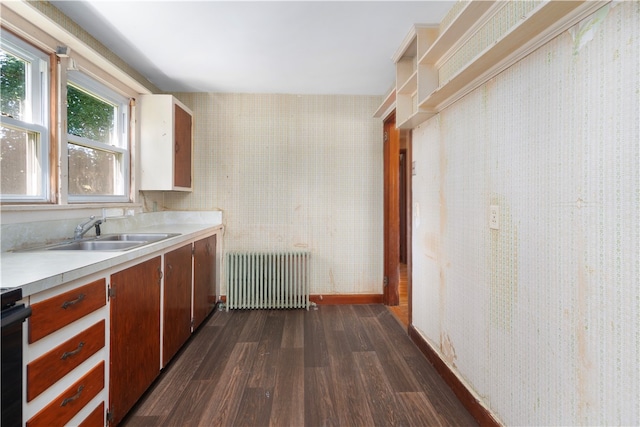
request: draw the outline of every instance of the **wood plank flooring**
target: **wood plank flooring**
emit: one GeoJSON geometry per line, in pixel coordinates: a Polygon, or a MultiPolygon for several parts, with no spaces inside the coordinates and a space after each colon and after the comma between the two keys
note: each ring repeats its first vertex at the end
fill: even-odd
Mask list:
{"type": "Polygon", "coordinates": [[[478,425],[409,338],[401,325],[384,305],[322,305],[313,310],[269,310],[217,312],[198,330],[123,422],[124,426],[380,426],[478,425]]]}

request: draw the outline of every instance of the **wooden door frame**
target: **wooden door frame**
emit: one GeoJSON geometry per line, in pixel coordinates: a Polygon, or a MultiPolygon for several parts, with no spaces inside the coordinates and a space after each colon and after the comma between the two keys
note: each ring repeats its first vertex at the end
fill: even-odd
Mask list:
{"type": "Polygon", "coordinates": [[[412,154],[412,132],[407,130],[401,131],[396,128],[395,117],[395,111],[384,119],[384,144],[383,148],[384,168],[384,269],[385,283],[383,295],[383,303],[390,306],[399,304],[399,290],[400,238],[400,200],[404,198],[406,227],[405,234],[406,247],[408,310],[408,325],[412,325],[412,174],[413,165],[412,154]],[[405,192],[404,197],[400,197],[400,173],[404,174],[405,186],[405,192]],[[401,149],[405,154],[405,169],[400,171],[400,155],[401,149]],[[401,137],[405,138],[404,144],[401,144],[401,137]]]}
{"type": "Polygon", "coordinates": [[[384,274],[383,301],[385,305],[394,306],[399,305],[399,269],[400,245],[399,232],[400,228],[399,219],[399,155],[400,145],[399,132],[395,125],[395,111],[384,120],[383,130],[384,196],[384,274]]]}
{"type": "Polygon", "coordinates": [[[408,326],[412,326],[412,204],[412,181],[413,171],[412,148],[412,131],[405,131],[407,140],[405,145],[406,155],[406,170],[404,171],[406,175],[406,211],[406,227],[407,279],[408,313],[408,326]]]}

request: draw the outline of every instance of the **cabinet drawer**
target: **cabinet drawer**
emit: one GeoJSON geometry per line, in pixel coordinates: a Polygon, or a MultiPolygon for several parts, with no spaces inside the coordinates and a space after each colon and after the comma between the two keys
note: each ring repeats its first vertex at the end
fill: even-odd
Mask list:
{"type": "Polygon", "coordinates": [[[101,402],[79,425],[79,427],[105,427],[105,417],[104,402],[101,402]]]}
{"type": "Polygon", "coordinates": [[[63,393],[51,402],[26,423],[26,427],[37,427],[41,426],[45,427],[65,425],[92,399],[104,388],[104,362],[101,362],[89,372],[72,385],[63,393]]]}
{"type": "Polygon", "coordinates": [[[104,278],[88,284],[38,303],[32,304],[32,315],[29,321],[29,343],[32,343],[78,319],[98,309],[106,304],[106,282],[104,278]]]}
{"type": "Polygon", "coordinates": [[[30,401],[67,374],[95,353],[105,345],[105,321],[102,320],[89,328],[51,350],[27,365],[27,401],[30,401]]]}

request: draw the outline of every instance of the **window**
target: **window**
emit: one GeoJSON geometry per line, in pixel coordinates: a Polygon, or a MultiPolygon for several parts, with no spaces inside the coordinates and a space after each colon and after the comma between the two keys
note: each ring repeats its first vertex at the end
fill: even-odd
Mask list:
{"type": "Polygon", "coordinates": [[[82,73],[76,71],[69,73],[67,88],[68,189],[70,202],[108,201],[128,201],[129,187],[128,109],[128,99],[123,97],[82,73]]]}
{"type": "Polygon", "coordinates": [[[0,51],[0,107],[1,111],[0,126],[0,200],[9,202],[30,201],[45,201],[49,199],[49,114],[48,110],[49,88],[49,58],[45,53],[9,34],[2,33],[0,51]]]}
{"type": "Polygon", "coordinates": [[[59,84],[67,87],[67,97],[55,103],[55,111],[48,111],[52,104],[50,88],[59,82],[51,82],[49,55],[17,37],[3,30],[0,34],[0,107],[1,111],[0,132],[0,203],[21,203],[49,202],[53,200],[52,189],[63,180],[56,202],[60,204],[94,202],[130,202],[129,99],[81,71],[73,70],[59,74],[63,80],[59,84]],[[53,130],[58,128],[49,123],[51,116],[57,114],[57,108],[63,109],[65,100],[67,105],[67,141],[50,140],[53,130]],[[52,161],[54,153],[63,157],[52,161]]]}

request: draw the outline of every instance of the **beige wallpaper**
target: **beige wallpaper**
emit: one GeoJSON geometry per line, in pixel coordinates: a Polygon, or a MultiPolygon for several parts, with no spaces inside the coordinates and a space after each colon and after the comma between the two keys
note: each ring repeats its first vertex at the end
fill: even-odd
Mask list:
{"type": "Polygon", "coordinates": [[[414,130],[412,147],[417,170],[413,182],[413,324],[505,425],[640,425],[640,129],[640,2],[614,3],[577,27],[564,33],[414,130]],[[499,205],[500,230],[489,229],[489,205],[499,205]]]}
{"type": "Polygon", "coordinates": [[[371,117],[382,101],[382,97],[344,96],[217,94],[177,94],[195,113],[195,188],[192,194],[170,193],[144,193],[146,208],[152,211],[154,200],[158,209],[196,210],[222,209],[225,226],[225,251],[309,250],[312,254],[311,289],[312,294],[357,293],[382,293],[383,259],[383,215],[382,122],[371,117]]]}

